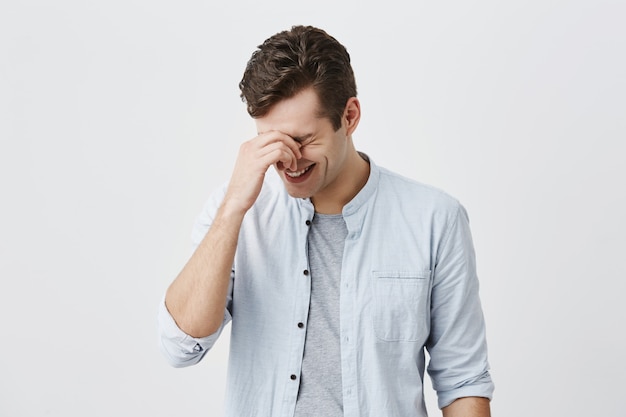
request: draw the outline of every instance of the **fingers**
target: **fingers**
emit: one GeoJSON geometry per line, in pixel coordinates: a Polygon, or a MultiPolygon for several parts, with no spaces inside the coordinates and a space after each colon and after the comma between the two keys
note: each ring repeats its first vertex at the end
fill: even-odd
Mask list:
{"type": "Polygon", "coordinates": [[[295,154],[291,148],[285,146],[285,144],[281,142],[273,142],[259,150],[258,157],[266,162],[267,166],[274,164],[276,164],[278,169],[283,169],[288,168],[293,170],[297,169],[298,154],[295,154]]]}
{"type": "Polygon", "coordinates": [[[268,144],[273,143],[281,143],[287,146],[299,160],[302,156],[300,150],[300,144],[291,137],[290,136],[278,131],[272,131],[261,134],[257,137],[268,144]]]}
{"type": "Polygon", "coordinates": [[[247,143],[255,150],[249,149],[255,154],[257,158],[262,159],[269,165],[276,164],[279,169],[289,168],[293,170],[297,169],[297,162],[302,156],[299,143],[289,136],[281,132],[275,131],[263,133],[247,143]]]}
{"type": "Polygon", "coordinates": [[[297,169],[298,159],[302,157],[299,144],[292,138],[280,132],[273,131],[262,134],[248,141],[241,144],[234,170],[229,185],[226,198],[230,201],[231,205],[246,211],[253,205],[261,190],[263,179],[268,168],[275,164],[277,168],[282,169],[288,168],[293,170],[297,169]]]}

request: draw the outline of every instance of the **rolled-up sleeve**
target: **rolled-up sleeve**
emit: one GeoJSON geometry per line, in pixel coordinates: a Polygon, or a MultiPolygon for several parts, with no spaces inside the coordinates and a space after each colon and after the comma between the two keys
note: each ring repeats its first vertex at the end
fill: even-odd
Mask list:
{"type": "Polygon", "coordinates": [[[169,364],[175,367],[184,367],[193,365],[199,362],[215,343],[219,337],[225,325],[230,321],[231,317],[227,309],[225,314],[223,323],[217,331],[211,335],[201,338],[195,338],[188,335],[180,329],[166,307],[164,297],[158,307],[158,321],[160,349],[169,364]]]}
{"type": "Polygon", "coordinates": [[[455,215],[451,216],[448,228],[437,251],[431,299],[431,331],[426,346],[430,356],[428,371],[438,396],[438,404],[441,409],[459,398],[472,396],[492,398],[494,387],[489,371],[485,325],[479,295],[479,284],[476,272],[475,257],[467,213],[460,204],[455,215]]]}
{"type": "MultiPolygon", "coordinates": [[[[230,312],[232,307],[232,291],[234,276],[234,269],[231,274],[223,321],[219,329],[211,335],[201,338],[194,338],[180,329],[166,307],[164,295],[159,305],[157,316],[157,324],[159,335],[159,345],[162,353],[170,364],[175,367],[184,367],[196,364],[203,358],[207,351],[211,349],[219,337],[225,326],[231,321],[232,317],[230,312]]],[[[192,246],[192,252],[195,251],[211,226],[214,217],[224,196],[225,187],[222,187],[209,198],[202,211],[196,220],[191,234],[192,246]]]]}

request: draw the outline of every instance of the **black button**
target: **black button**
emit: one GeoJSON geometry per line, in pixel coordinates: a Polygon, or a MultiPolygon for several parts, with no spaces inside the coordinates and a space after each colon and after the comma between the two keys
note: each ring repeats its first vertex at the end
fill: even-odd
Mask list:
{"type": "Polygon", "coordinates": [[[303,328],[304,326],[305,325],[301,322],[300,321],[297,325],[299,328],[303,328]]]}
{"type": "Polygon", "coordinates": [[[310,220],[306,220],[305,224],[308,226],[312,225],[311,224],[311,221],[310,220]]]}
{"type": "Polygon", "coordinates": [[[305,275],[309,275],[309,271],[308,270],[304,270],[303,273],[305,275]]]}
{"type": "Polygon", "coordinates": [[[290,376],[291,380],[296,380],[297,378],[298,377],[294,374],[293,374],[290,376]]]}

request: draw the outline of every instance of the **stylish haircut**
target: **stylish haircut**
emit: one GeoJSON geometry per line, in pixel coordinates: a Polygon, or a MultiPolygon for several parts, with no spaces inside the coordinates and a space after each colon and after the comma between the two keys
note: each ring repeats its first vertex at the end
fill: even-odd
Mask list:
{"type": "Polygon", "coordinates": [[[248,62],[239,86],[242,100],[246,103],[248,112],[253,118],[264,117],[276,103],[284,99],[292,97],[307,87],[313,87],[320,99],[320,117],[328,117],[336,131],[341,127],[341,119],[348,99],[357,95],[355,78],[350,62],[350,57],[345,47],[323,30],[310,26],[294,26],[289,30],[279,32],[263,42],[253,54],[248,62]]]}

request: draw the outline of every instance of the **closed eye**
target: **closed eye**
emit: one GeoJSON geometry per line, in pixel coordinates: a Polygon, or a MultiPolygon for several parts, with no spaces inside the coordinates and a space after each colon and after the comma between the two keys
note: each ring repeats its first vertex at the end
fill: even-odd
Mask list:
{"type": "Polygon", "coordinates": [[[300,137],[294,137],[292,138],[302,146],[304,146],[312,142],[313,138],[313,135],[311,134],[307,134],[307,135],[300,137]]]}

